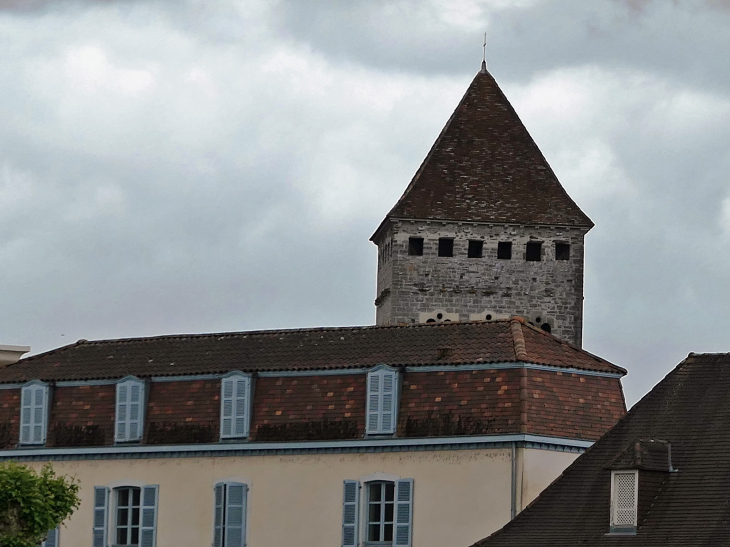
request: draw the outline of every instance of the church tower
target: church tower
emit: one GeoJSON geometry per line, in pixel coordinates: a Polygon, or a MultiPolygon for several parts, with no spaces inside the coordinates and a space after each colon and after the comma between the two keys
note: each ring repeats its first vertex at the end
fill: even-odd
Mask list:
{"type": "Polygon", "coordinates": [[[584,258],[584,237],[594,224],[569,197],[484,63],[405,191],[370,239],[378,246],[377,297],[377,325],[386,325],[449,321],[492,320],[517,315],[568,342],[581,347],[582,333],[584,258]]]}

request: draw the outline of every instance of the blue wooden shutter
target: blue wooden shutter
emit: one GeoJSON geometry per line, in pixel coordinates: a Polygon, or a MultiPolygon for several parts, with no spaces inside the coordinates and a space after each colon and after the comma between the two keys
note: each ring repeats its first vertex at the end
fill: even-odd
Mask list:
{"type": "Polygon", "coordinates": [[[48,391],[47,386],[35,384],[22,387],[21,396],[21,417],[20,444],[44,444],[46,439],[47,409],[47,395],[48,391]]]}
{"type": "Polygon", "coordinates": [[[143,384],[140,382],[131,382],[129,386],[128,422],[127,421],[128,440],[137,440],[141,438],[142,434],[142,424],[141,424],[143,400],[143,384]]]}
{"type": "Polygon", "coordinates": [[[225,483],[220,483],[215,486],[215,494],[214,533],[213,547],[223,547],[222,543],[224,530],[225,496],[225,483]]]}
{"type": "Polygon", "coordinates": [[[395,522],[394,545],[397,547],[410,547],[412,542],[413,500],[413,479],[396,480],[395,513],[395,522]]]}
{"type": "Polygon", "coordinates": [[[396,373],[392,371],[384,371],[381,372],[382,378],[381,403],[381,433],[393,433],[395,429],[396,401],[396,373]]]}
{"type": "Polygon", "coordinates": [[[247,485],[239,483],[227,483],[225,515],[225,536],[224,547],[244,547],[245,543],[246,529],[247,489],[247,485]]]}
{"type": "Polygon", "coordinates": [[[248,395],[249,387],[249,378],[245,377],[241,377],[236,379],[235,402],[235,412],[234,433],[236,437],[248,437],[248,409],[249,399],[248,395]]]}
{"type": "Polygon", "coordinates": [[[250,378],[246,376],[233,376],[223,379],[221,385],[221,438],[244,438],[248,436],[249,430],[250,378]]]}
{"type": "Polygon", "coordinates": [[[96,486],[94,489],[94,507],[93,530],[93,547],[107,547],[107,527],[108,515],[109,493],[109,488],[96,486]]]}
{"type": "Polygon", "coordinates": [[[128,439],[127,424],[127,412],[129,400],[129,387],[127,382],[117,384],[116,392],[116,441],[125,441],[128,439]]]}
{"type": "Polygon", "coordinates": [[[42,542],[40,547],[58,547],[59,531],[60,527],[57,527],[49,531],[45,541],[42,542]]]}
{"type": "Polygon", "coordinates": [[[375,371],[368,374],[368,383],[367,390],[368,394],[367,405],[367,433],[372,435],[380,432],[380,403],[381,381],[381,376],[380,371],[375,371]]]}
{"type": "Polygon", "coordinates": [[[117,383],[116,396],[116,441],[121,442],[141,439],[143,428],[144,383],[140,381],[131,380],[117,383]]]}
{"type": "Polygon", "coordinates": [[[359,521],[359,511],[360,485],[358,481],[349,480],[345,480],[343,486],[343,508],[342,531],[342,547],[356,547],[358,543],[359,521]]]}
{"type": "Polygon", "coordinates": [[[155,547],[156,543],[157,510],[158,502],[158,485],[149,485],[142,487],[141,498],[142,498],[141,513],[140,536],[140,547],[155,547]]]}

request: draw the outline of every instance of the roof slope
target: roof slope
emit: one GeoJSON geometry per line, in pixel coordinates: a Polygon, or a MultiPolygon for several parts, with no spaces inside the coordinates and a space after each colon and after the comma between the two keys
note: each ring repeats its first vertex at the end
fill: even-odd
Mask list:
{"type": "Polygon", "coordinates": [[[45,381],[120,378],[127,375],[148,376],[166,376],[223,373],[233,370],[250,371],[314,370],[370,367],[380,364],[398,366],[447,365],[522,361],[553,366],[623,374],[623,369],[526,324],[521,318],[497,321],[405,326],[328,328],[189,335],[177,335],[116,340],[84,341],[21,360],[0,370],[0,384],[40,379],[45,381]]]}
{"type": "Polygon", "coordinates": [[[434,144],[406,190],[386,218],[415,219],[431,219],[484,222],[592,227],[593,223],[580,209],[565,191],[513,108],[493,78],[486,70],[481,70],[475,77],[464,96],[434,144]]]}
{"type": "Polygon", "coordinates": [[[730,545],[730,354],[691,354],[681,363],[590,449],[580,457],[519,516],[494,535],[476,544],[480,547],[521,546],[631,546],[694,547],[730,545]],[[639,439],[662,439],[671,442],[671,457],[676,473],[667,473],[664,481],[634,536],[605,536],[609,529],[610,469],[618,456],[633,448],[639,439]]]}

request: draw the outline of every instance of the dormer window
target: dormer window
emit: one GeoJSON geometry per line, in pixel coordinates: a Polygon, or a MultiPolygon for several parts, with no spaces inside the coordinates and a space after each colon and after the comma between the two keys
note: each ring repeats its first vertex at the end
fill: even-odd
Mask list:
{"type": "Polygon", "coordinates": [[[25,445],[41,445],[45,443],[47,434],[48,408],[48,386],[40,382],[32,382],[22,388],[21,397],[20,444],[25,445]]]}
{"type": "Polygon", "coordinates": [[[367,434],[391,434],[395,432],[397,417],[397,371],[383,366],[368,373],[367,380],[367,434]]]}
{"type": "Polygon", "coordinates": [[[637,525],[638,493],[638,470],[623,470],[619,471],[612,471],[611,478],[611,506],[610,529],[610,533],[635,533],[637,525]]]}
{"type": "Polygon", "coordinates": [[[115,437],[116,442],[123,442],[138,441],[142,438],[144,419],[144,409],[145,385],[143,381],[133,377],[128,377],[119,382],[116,387],[116,404],[115,437]]]}
{"type": "Polygon", "coordinates": [[[236,372],[222,379],[221,384],[221,414],[220,435],[221,439],[236,438],[245,438],[249,436],[250,416],[250,402],[251,380],[250,376],[236,372]]]}

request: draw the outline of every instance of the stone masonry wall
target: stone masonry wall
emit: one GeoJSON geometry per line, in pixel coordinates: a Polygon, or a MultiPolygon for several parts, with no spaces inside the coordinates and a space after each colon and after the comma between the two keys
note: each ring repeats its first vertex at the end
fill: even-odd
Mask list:
{"type": "Polygon", "coordinates": [[[410,324],[425,321],[491,319],[519,315],[539,326],[548,324],[553,335],[579,346],[582,342],[584,248],[585,228],[497,225],[430,221],[395,221],[378,236],[379,262],[377,297],[377,325],[410,324]],[[526,261],[526,244],[530,241],[542,242],[541,261],[526,261]],[[438,257],[438,238],[454,238],[453,257],[438,257]],[[408,237],[424,237],[423,256],[408,255],[408,237]],[[468,240],[484,241],[482,258],[467,258],[468,240]],[[570,244],[570,260],[555,260],[555,242],[570,244]],[[512,260],[497,259],[498,242],[512,242],[512,260]]]}

